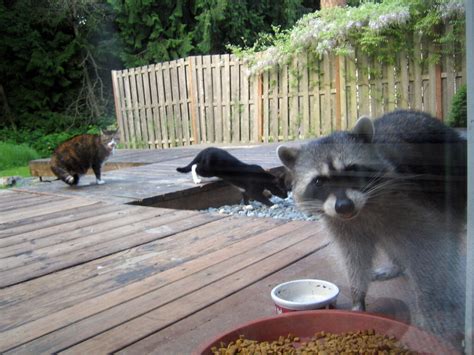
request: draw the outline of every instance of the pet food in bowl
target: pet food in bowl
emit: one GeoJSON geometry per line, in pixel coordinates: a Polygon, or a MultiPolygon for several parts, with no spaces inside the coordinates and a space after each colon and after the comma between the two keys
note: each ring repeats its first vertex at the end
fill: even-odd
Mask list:
{"type": "Polygon", "coordinates": [[[339,288],[334,284],[327,281],[312,279],[303,279],[299,280],[295,280],[283,283],[278,285],[271,290],[271,295],[276,307],[277,313],[284,313],[293,311],[310,310],[329,308],[334,308],[339,291],[339,288]]]}

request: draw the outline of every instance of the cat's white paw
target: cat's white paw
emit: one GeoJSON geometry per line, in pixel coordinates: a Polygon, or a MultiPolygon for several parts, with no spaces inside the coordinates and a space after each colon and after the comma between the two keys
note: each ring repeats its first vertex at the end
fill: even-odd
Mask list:
{"type": "Polygon", "coordinates": [[[193,178],[194,183],[196,184],[200,184],[202,181],[203,180],[198,178],[196,179],[193,178]]]}
{"type": "Polygon", "coordinates": [[[96,180],[97,185],[101,185],[106,183],[105,182],[104,180],[96,180]]]}

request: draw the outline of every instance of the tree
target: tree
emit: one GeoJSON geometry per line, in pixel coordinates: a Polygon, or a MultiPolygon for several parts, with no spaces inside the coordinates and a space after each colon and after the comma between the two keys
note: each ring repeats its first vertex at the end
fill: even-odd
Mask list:
{"type": "Polygon", "coordinates": [[[108,0],[116,15],[116,22],[123,45],[121,57],[127,67],[137,66],[170,60],[191,55],[204,54],[227,53],[226,44],[239,45],[252,44],[261,32],[272,32],[272,26],[279,26],[283,28],[289,28],[305,13],[316,10],[305,6],[305,4],[313,5],[314,1],[288,0],[279,1],[265,0],[256,1],[248,0],[180,0],[176,1],[164,0],[159,2],[140,0],[108,0]]]}
{"type": "Polygon", "coordinates": [[[0,80],[4,93],[1,112],[9,108],[9,119],[0,121],[0,126],[13,125],[32,128],[42,127],[47,131],[61,130],[68,127],[96,123],[107,111],[109,91],[110,63],[116,64],[113,53],[108,49],[114,41],[110,26],[112,18],[108,6],[94,1],[78,0],[20,0],[0,3],[0,54],[3,60],[0,64],[0,80]]]}

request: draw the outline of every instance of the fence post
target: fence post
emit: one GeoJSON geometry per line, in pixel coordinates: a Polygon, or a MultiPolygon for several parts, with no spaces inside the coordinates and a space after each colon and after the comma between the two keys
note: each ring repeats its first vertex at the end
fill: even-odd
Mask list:
{"type": "Polygon", "coordinates": [[[340,69],[341,71],[340,60],[341,59],[338,55],[334,57],[335,65],[335,99],[336,103],[335,112],[335,129],[337,130],[341,130],[341,77],[340,69]]]}
{"type": "Polygon", "coordinates": [[[118,86],[118,80],[117,71],[113,70],[112,71],[112,84],[114,100],[114,104],[117,121],[119,127],[120,133],[120,138],[122,143],[126,145],[125,132],[125,128],[123,122],[123,117],[121,109],[121,97],[118,86]]]}
{"type": "Polygon", "coordinates": [[[196,111],[197,113],[196,102],[196,94],[194,89],[195,87],[195,82],[192,57],[188,57],[188,78],[189,76],[188,85],[188,89],[190,94],[191,112],[191,119],[193,134],[193,144],[199,144],[197,122],[196,111]]]}
{"type": "Polygon", "coordinates": [[[255,124],[256,130],[256,138],[258,143],[262,143],[263,133],[263,120],[264,120],[262,100],[263,90],[263,74],[258,74],[257,80],[255,80],[256,86],[257,87],[256,92],[255,100],[256,108],[256,126],[255,124]]]}

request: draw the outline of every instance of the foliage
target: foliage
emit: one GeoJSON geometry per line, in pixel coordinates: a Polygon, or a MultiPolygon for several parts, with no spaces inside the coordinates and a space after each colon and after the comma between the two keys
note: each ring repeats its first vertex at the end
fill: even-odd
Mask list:
{"type": "Polygon", "coordinates": [[[0,3],[0,54],[2,58],[0,65],[0,108],[5,120],[0,121],[0,127],[27,128],[38,127],[46,132],[63,130],[68,128],[97,123],[101,117],[111,112],[110,63],[114,63],[114,56],[112,51],[113,37],[110,26],[110,10],[103,4],[89,0],[19,0],[0,3]]]}
{"type": "Polygon", "coordinates": [[[0,142],[0,170],[10,169],[15,167],[28,165],[28,162],[31,160],[38,159],[39,157],[38,153],[33,149],[25,145],[16,145],[4,142],[0,142]]]}
{"type": "Polygon", "coordinates": [[[467,89],[466,85],[462,85],[458,90],[453,97],[449,114],[447,120],[447,124],[452,127],[467,127],[467,89]]]}
{"type": "MultiPolygon", "coordinates": [[[[26,177],[31,176],[29,168],[29,166],[17,166],[19,167],[14,167],[2,170],[0,170],[0,177],[9,176],[17,176],[26,177]]],[[[5,188],[0,185],[0,189],[5,188]]]]}
{"type": "Polygon", "coordinates": [[[268,31],[273,23],[284,28],[291,27],[301,15],[315,10],[320,5],[318,0],[251,1],[213,0],[164,0],[160,1],[144,0],[11,0],[0,2],[0,116],[0,136],[9,133],[8,141],[25,142],[38,148],[41,155],[48,155],[59,140],[87,130],[90,125],[104,127],[113,121],[113,103],[110,70],[171,60],[191,54],[225,53],[227,43],[245,45],[254,41],[258,33],[268,31]]]}
{"type": "Polygon", "coordinates": [[[301,15],[315,9],[317,1],[286,0],[277,4],[270,0],[255,1],[247,0],[236,1],[230,0],[182,0],[178,1],[164,0],[159,2],[153,1],[131,0],[107,0],[116,15],[115,19],[122,45],[120,56],[127,67],[140,66],[158,62],[167,61],[195,54],[226,53],[226,44],[240,45],[244,46],[255,41],[259,33],[268,32],[273,23],[285,28],[291,27],[301,15]]]}
{"type": "MultiPolygon", "coordinates": [[[[462,50],[464,42],[464,2],[460,0],[385,0],[380,2],[372,1],[365,1],[358,7],[339,7],[323,9],[307,15],[300,19],[291,30],[278,31],[271,37],[265,35],[251,47],[245,47],[233,48],[235,54],[240,55],[248,60],[251,73],[260,72],[279,65],[288,63],[292,58],[300,53],[308,53],[310,57],[319,58],[326,54],[347,55],[353,53],[355,47],[379,61],[391,63],[395,60],[394,54],[403,51],[409,52],[413,50],[412,41],[407,39],[416,33],[436,44],[450,43],[451,50],[462,50]],[[451,30],[446,33],[440,33],[439,26],[444,23],[450,24],[451,30]]],[[[436,54],[431,59],[436,60],[436,54]]]]}
{"type": "Polygon", "coordinates": [[[57,146],[64,141],[78,135],[86,133],[96,134],[100,134],[100,127],[91,125],[78,128],[46,134],[40,130],[30,130],[24,129],[18,130],[14,130],[10,128],[6,128],[0,129],[0,142],[4,142],[13,145],[28,146],[35,150],[41,158],[49,157],[57,146]]]}

